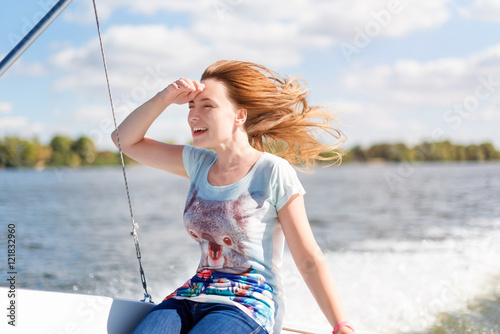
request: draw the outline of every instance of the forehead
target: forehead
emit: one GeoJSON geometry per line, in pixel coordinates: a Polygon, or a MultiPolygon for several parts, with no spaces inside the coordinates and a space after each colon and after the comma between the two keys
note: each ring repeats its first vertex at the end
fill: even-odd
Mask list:
{"type": "Polygon", "coordinates": [[[227,93],[227,89],[222,82],[211,79],[206,80],[200,81],[205,84],[205,89],[194,98],[194,102],[204,99],[211,99],[219,101],[228,99],[227,93]]]}

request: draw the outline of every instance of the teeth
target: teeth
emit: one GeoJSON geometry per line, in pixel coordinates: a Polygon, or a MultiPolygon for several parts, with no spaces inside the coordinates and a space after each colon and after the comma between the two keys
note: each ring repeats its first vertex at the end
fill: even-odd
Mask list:
{"type": "Polygon", "coordinates": [[[192,129],[195,131],[203,131],[208,129],[206,128],[196,127],[192,129]]]}

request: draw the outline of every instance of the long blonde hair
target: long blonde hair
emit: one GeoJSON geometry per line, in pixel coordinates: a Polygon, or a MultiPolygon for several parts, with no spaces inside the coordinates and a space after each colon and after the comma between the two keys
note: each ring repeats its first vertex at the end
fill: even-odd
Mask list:
{"type": "Polygon", "coordinates": [[[211,65],[202,74],[201,80],[212,79],[222,82],[226,86],[229,98],[237,108],[243,108],[247,110],[247,118],[245,125],[250,144],[257,149],[275,154],[287,160],[294,165],[305,165],[306,168],[315,164],[317,160],[336,162],[341,160],[341,156],[337,150],[340,143],[344,141],[343,133],[332,125],[337,121],[334,115],[322,106],[309,106],[307,100],[309,93],[306,83],[296,78],[285,78],[261,65],[249,62],[221,60],[211,65]],[[336,138],[333,144],[322,143],[323,136],[336,138]]]}

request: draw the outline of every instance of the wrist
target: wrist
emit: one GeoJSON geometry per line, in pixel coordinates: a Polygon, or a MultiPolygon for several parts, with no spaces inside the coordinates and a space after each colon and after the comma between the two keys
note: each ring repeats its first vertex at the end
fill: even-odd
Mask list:
{"type": "Polygon", "coordinates": [[[166,89],[163,90],[158,92],[157,93],[157,94],[152,98],[163,104],[167,104],[169,105],[173,103],[173,102],[167,93],[166,89]]]}
{"type": "Polygon", "coordinates": [[[172,104],[173,104],[173,102],[164,91],[160,91],[152,98],[152,102],[158,106],[162,111],[172,104]]]}
{"type": "Polygon", "coordinates": [[[337,323],[334,328],[332,333],[335,334],[348,334],[355,333],[354,327],[353,326],[350,322],[346,321],[342,321],[342,322],[337,323]]]}
{"type": "Polygon", "coordinates": [[[356,333],[351,328],[347,327],[344,327],[340,328],[337,332],[337,334],[351,334],[356,333]]]}

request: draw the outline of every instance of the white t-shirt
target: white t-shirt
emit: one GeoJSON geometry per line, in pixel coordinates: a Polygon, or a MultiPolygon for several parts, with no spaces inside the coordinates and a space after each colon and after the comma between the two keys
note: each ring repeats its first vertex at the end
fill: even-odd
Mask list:
{"type": "Polygon", "coordinates": [[[284,312],[283,292],[281,272],[281,263],[284,247],[284,239],[277,213],[294,194],[306,194],[294,169],[286,160],[265,152],[245,177],[233,184],[225,186],[213,186],[208,181],[208,172],[217,159],[215,152],[186,145],[183,151],[183,163],[191,183],[184,213],[185,226],[189,235],[200,244],[201,256],[196,275],[166,298],[185,298],[199,302],[211,302],[235,305],[251,317],[269,333],[280,333],[284,312]]]}

